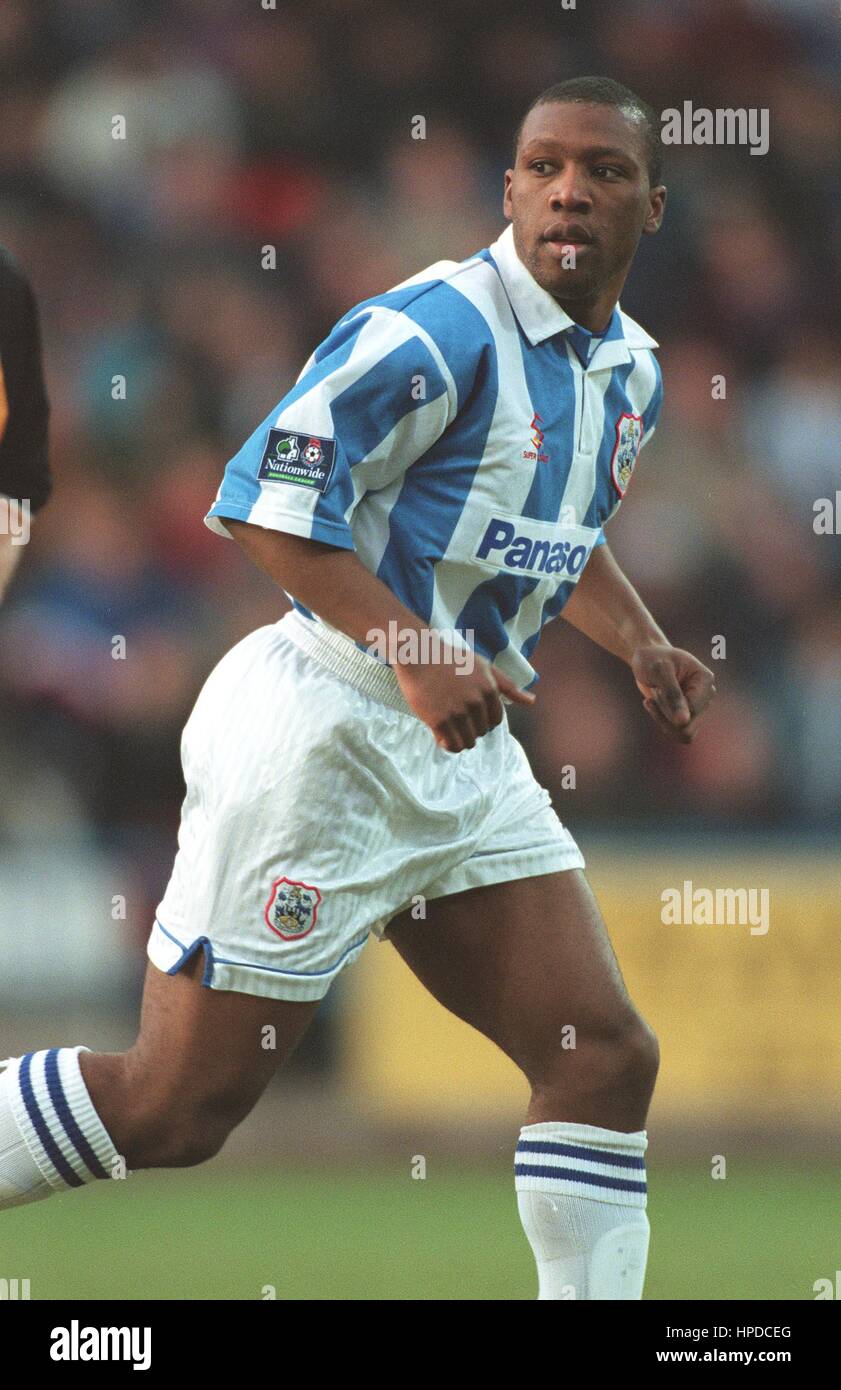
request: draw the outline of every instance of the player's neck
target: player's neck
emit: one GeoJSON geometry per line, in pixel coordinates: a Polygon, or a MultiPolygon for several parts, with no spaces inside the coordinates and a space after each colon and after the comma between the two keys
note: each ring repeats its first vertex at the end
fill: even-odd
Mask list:
{"type": "Polygon", "coordinates": [[[605,333],[609,325],[617,301],[616,297],[602,294],[592,300],[556,298],[561,308],[580,326],[597,337],[605,333]]]}
{"type": "Polygon", "coordinates": [[[584,292],[577,296],[572,295],[556,298],[562,309],[579,325],[595,336],[600,337],[606,332],[627,277],[629,264],[613,272],[609,280],[596,288],[590,293],[584,292]]]}

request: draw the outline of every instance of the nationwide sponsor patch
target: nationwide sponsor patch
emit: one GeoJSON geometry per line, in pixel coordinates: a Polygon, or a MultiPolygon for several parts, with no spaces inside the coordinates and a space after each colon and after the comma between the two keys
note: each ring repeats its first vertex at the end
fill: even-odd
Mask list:
{"type": "Polygon", "coordinates": [[[297,940],[309,934],[314,928],[322,896],[317,887],[284,876],[274,882],[263,914],[269,928],[285,940],[297,940]]]}
{"type": "Polygon", "coordinates": [[[620,497],[624,496],[638,457],[643,431],[642,417],[636,414],[622,413],[616,423],[615,428],[616,439],[611,461],[611,472],[614,485],[620,497]]]}
{"type": "Polygon", "coordinates": [[[258,474],[258,478],[285,483],[292,483],[323,492],[329,482],[335,462],[336,443],[335,439],[309,435],[273,428],[269,432],[258,474]]]}

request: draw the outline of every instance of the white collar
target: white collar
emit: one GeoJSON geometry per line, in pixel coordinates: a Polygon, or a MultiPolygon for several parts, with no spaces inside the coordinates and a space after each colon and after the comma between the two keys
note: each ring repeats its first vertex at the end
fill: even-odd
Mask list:
{"type": "MultiPolygon", "coordinates": [[[[512,308],[530,342],[534,345],[573,326],[574,322],[550,293],[541,287],[518,256],[514,242],[513,227],[510,222],[499,237],[489,247],[512,308]]],[[[625,338],[603,341],[593,354],[594,360],[597,356],[601,365],[609,365],[605,356],[615,357],[617,362],[631,360],[629,348],[654,348],[659,345],[640,325],[621,310],[621,304],[616,304],[620,317],[625,338]]]]}

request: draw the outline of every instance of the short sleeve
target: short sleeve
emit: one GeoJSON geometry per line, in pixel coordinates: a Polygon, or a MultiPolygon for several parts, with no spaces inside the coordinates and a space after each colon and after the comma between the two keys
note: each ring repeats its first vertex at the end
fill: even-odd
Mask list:
{"type": "Polygon", "coordinates": [[[227,536],[224,519],[237,519],[350,549],[355,548],[349,522],[364,493],[386,487],[434,444],[454,418],[458,408],[457,387],[444,353],[427,330],[406,313],[375,304],[356,311],[342,319],[307,362],[292,389],[228,464],[217,497],[205,520],[210,529],[227,536]]]}

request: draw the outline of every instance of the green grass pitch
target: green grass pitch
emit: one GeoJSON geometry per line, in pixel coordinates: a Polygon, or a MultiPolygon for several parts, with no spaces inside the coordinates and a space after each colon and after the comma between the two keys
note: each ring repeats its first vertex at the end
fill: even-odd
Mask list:
{"type": "MultiPolygon", "coordinates": [[[[369,1167],[241,1171],[223,1165],[166,1173],[144,1173],[0,1214],[0,1277],[29,1279],[31,1299],[96,1299],[259,1300],[270,1285],[280,1300],[515,1300],[535,1298],[536,1284],[530,1252],[519,1227],[511,1175],[506,1169],[467,1169],[431,1163],[426,1179],[412,1180],[409,1167],[379,1161],[369,1167]]],[[[730,1161],[727,1179],[716,1181],[695,1169],[650,1167],[649,1180],[652,1240],[646,1299],[813,1299],[816,1278],[833,1278],[841,1262],[841,1248],[832,1214],[838,1210],[839,1178],[830,1169],[730,1161]]]]}

